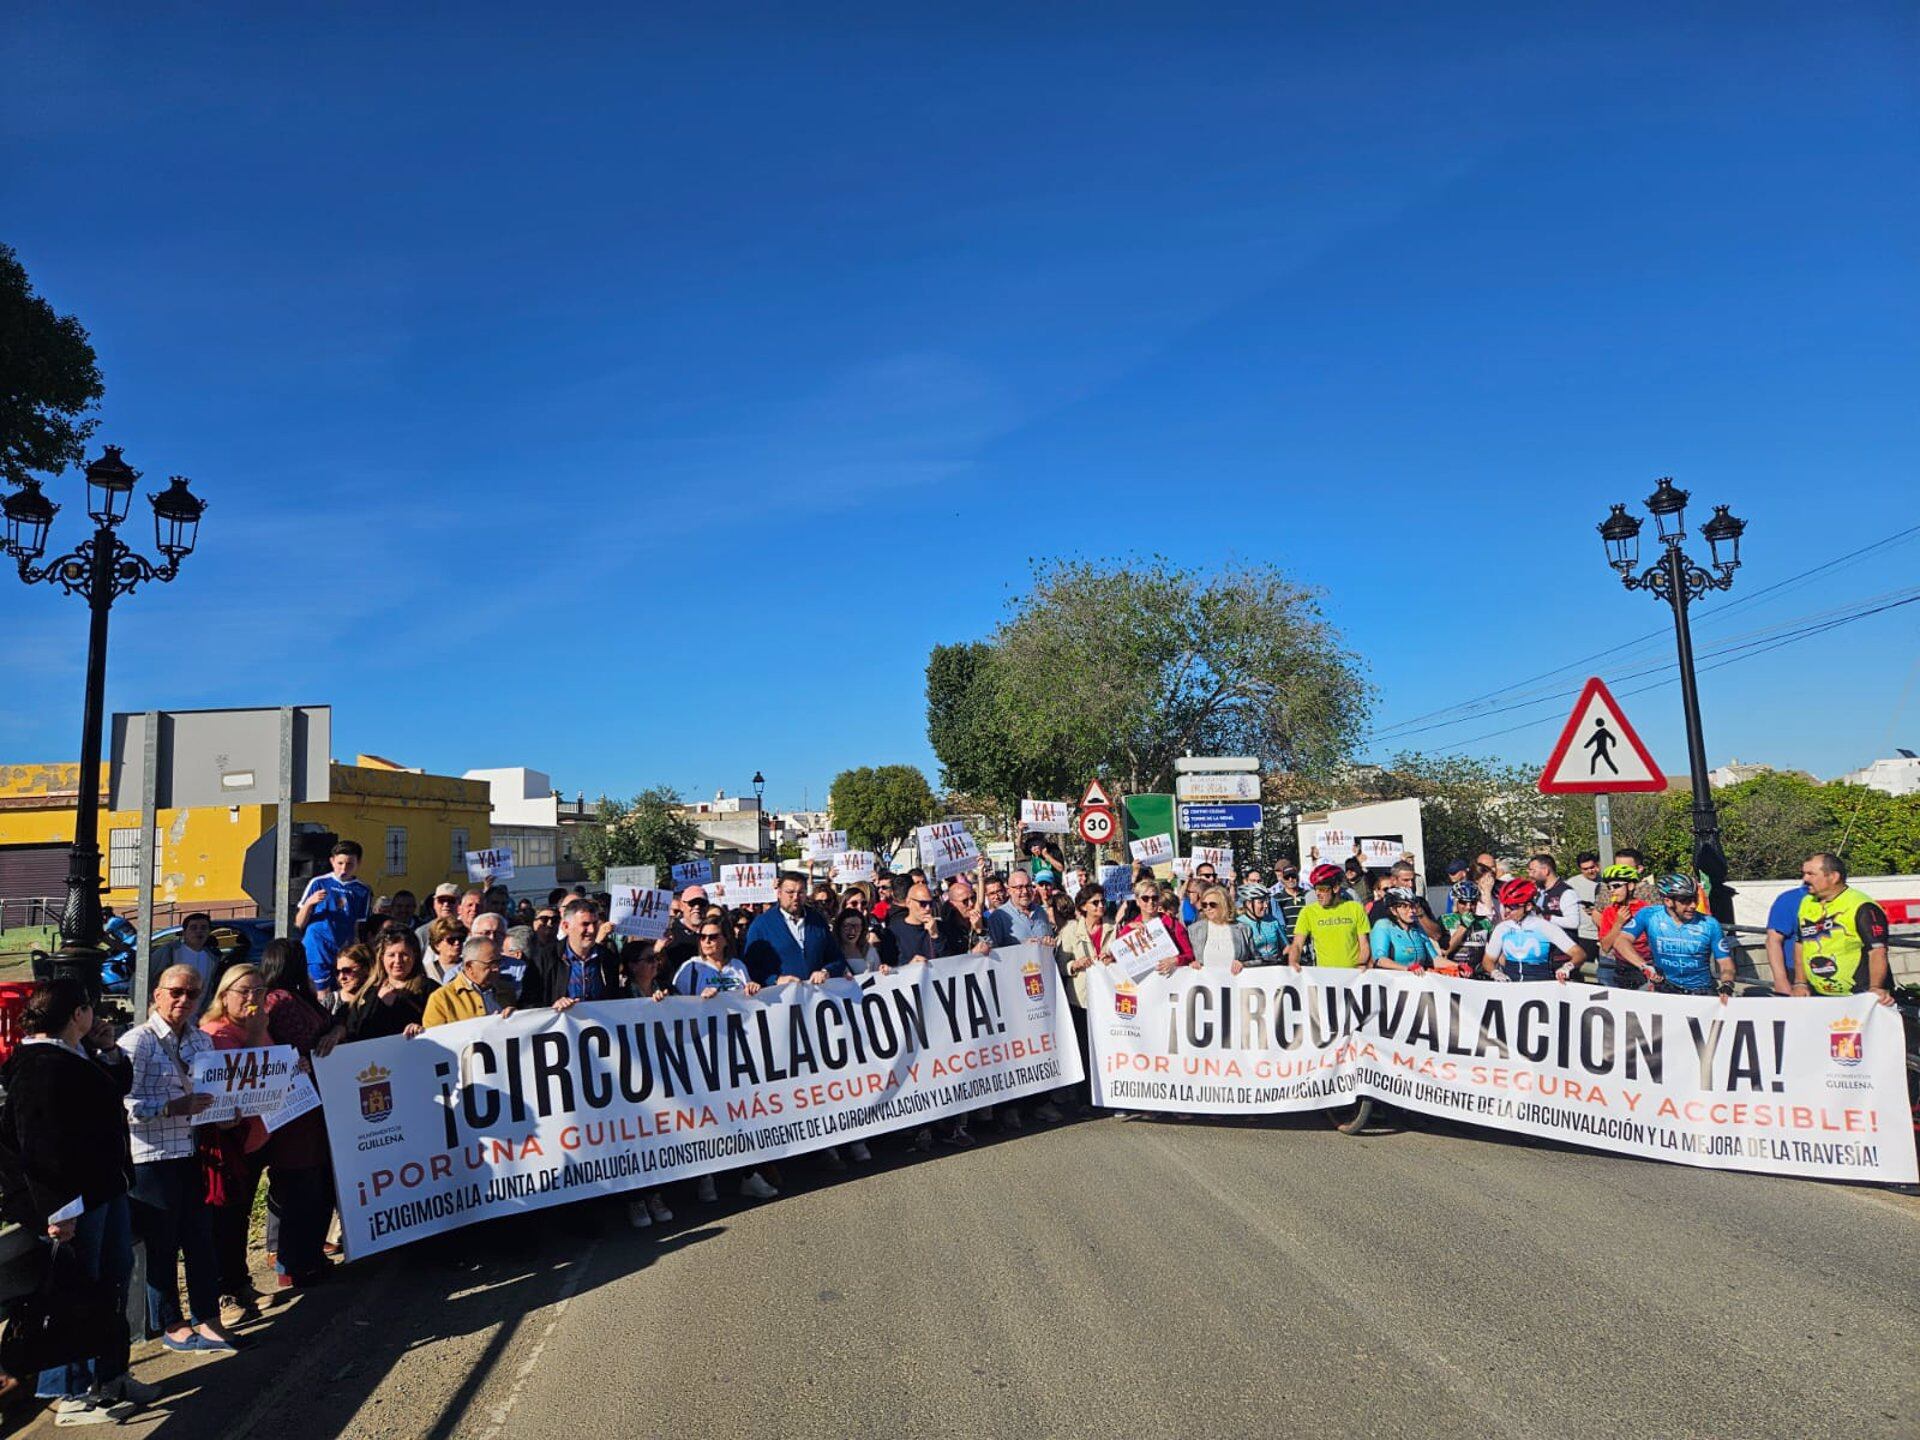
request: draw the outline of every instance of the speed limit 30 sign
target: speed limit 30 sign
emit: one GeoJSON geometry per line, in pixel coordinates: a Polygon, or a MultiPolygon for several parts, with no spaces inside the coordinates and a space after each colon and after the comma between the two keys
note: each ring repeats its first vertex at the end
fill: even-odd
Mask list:
{"type": "Polygon", "coordinates": [[[1115,823],[1114,811],[1104,806],[1091,806],[1082,809],[1078,822],[1078,830],[1081,838],[1090,844],[1099,845],[1106,843],[1114,835],[1115,823]]]}

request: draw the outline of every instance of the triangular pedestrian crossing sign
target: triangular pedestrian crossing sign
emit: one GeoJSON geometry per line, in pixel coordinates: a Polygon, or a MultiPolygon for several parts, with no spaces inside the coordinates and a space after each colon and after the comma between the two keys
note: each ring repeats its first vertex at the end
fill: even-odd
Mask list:
{"type": "Polygon", "coordinates": [[[1554,794],[1591,794],[1665,791],[1668,782],[1601,679],[1593,676],[1586,683],[1538,781],[1539,792],[1554,794]]]}

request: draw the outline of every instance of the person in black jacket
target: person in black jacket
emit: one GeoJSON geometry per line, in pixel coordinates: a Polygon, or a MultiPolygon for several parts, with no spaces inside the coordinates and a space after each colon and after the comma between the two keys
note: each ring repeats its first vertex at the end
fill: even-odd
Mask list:
{"type": "Polygon", "coordinates": [[[609,947],[597,942],[601,927],[600,912],[592,901],[575,897],[562,910],[562,937],[559,946],[530,955],[521,983],[519,1009],[547,1007],[562,1011],[581,1001],[594,1001],[621,997],[624,982],[618,955],[609,947]]]}
{"type": "Polygon", "coordinates": [[[129,1338],[124,1320],[133,1256],[128,1196],[131,1167],[127,1113],[123,1103],[132,1079],[130,1061],[114,1044],[110,1024],[97,1018],[82,984],[69,976],[39,982],[29,997],[25,1017],[26,1036],[5,1067],[6,1105],[0,1116],[0,1137],[20,1158],[33,1224],[53,1239],[72,1245],[86,1275],[109,1282],[116,1301],[109,1345],[89,1360],[47,1370],[40,1375],[39,1394],[57,1400],[56,1415],[113,1408],[124,1402],[151,1403],[158,1390],[128,1376],[129,1338]]]}

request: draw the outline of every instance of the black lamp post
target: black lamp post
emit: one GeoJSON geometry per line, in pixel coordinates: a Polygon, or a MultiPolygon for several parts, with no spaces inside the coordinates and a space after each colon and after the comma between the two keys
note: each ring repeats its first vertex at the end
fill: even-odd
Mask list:
{"type": "Polygon", "coordinates": [[[119,447],[108,446],[101,457],[85,467],[89,513],[96,532],[72,551],[38,566],[58,506],[46,498],[37,479],[30,478],[0,503],[6,526],[4,546],[26,583],[48,582],[84,599],[91,610],[74,838],[71,848],[56,970],[64,970],[96,988],[105,951],[100,895],[99,794],[108,618],[112,602],[144,583],[174,580],[180,561],[193,551],[205,503],[192,494],[184,477],[173,476],[166,491],[149,496],[154,511],[156,543],[165,561],[158,565],[124,545],[116,531],[126,518],[139,473],[125,463],[119,447]]]}
{"type": "Polygon", "coordinates": [[[1726,885],[1727,865],[1708,774],[1688,611],[1691,602],[1712,590],[1727,590],[1740,563],[1739,546],[1746,522],[1730,515],[1728,506],[1717,506],[1701,532],[1710,546],[1712,574],[1695,562],[1683,551],[1688,494],[1665,476],[1645,504],[1654,517],[1664,553],[1654,564],[1636,574],[1642,518],[1629,514],[1624,504],[1616,504],[1599,528],[1610,564],[1627,588],[1645,590],[1668,603],[1674,616],[1693,796],[1694,863],[1698,874],[1708,878],[1710,911],[1724,923],[1732,923],[1732,896],[1726,885]]]}
{"type": "Polygon", "coordinates": [[[763,774],[757,769],[751,781],[756,799],[756,862],[764,857],[764,811],[761,804],[766,781],[763,774]]]}

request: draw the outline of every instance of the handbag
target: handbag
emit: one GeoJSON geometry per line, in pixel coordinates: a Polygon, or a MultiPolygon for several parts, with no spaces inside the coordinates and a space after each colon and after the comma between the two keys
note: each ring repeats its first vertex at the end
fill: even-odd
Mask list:
{"type": "Polygon", "coordinates": [[[13,1376],[31,1376],[42,1370],[107,1354],[125,1344],[126,1318],[108,1282],[87,1276],[72,1245],[55,1241],[49,1247],[39,1288],[6,1304],[0,1328],[0,1369],[13,1376]]]}

